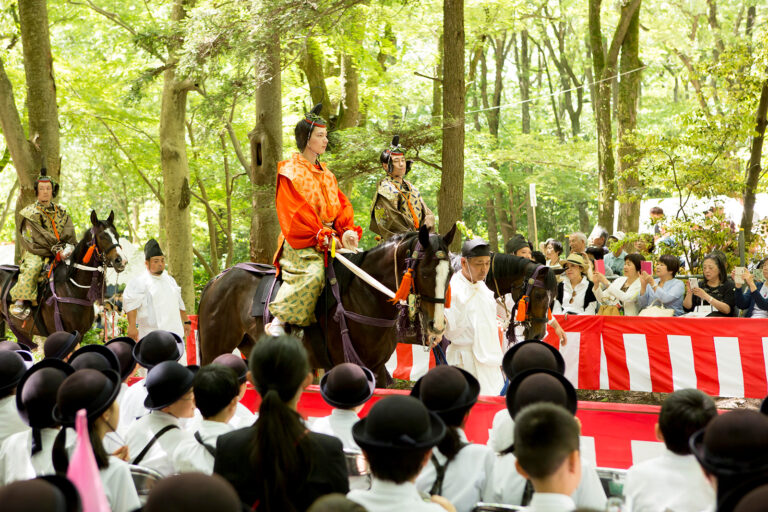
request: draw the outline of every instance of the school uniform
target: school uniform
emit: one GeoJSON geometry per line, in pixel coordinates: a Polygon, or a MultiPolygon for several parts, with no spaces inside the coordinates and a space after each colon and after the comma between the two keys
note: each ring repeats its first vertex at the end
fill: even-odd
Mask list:
{"type": "Polygon", "coordinates": [[[573,499],[566,495],[555,493],[534,493],[529,506],[524,509],[528,512],[570,512],[577,509],[573,499]]]}
{"type": "Polygon", "coordinates": [[[311,426],[312,431],[336,437],[342,442],[344,451],[361,452],[360,448],[354,440],[352,436],[352,426],[360,419],[356,413],[352,410],[338,409],[334,408],[329,416],[321,417],[315,419],[311,426]]]}
{"type": "Polygon", "coordinates": [[[367,512],[446,512],[441,506],[429,501],[429,496],[423,497],[413,482],[406,482],[399,484],[374,478],[370,490],[354,490],[347,493],[347,498],[363,506],[367,512]]]}
{"type": "Polygon", "coordinates": [[[228,423],[233,429],[243,428],[252,426],[255,422],[258,416],[252,412],[245,406],[242,403],[238,402],[235,413],[228,423]]]}
{"type": "MultiPolygon", "coordinates": [[[[458,512],[471,512],[477,502],[484,501],[483,495],[494,466],[495,456],[492,450],[484,445],[470,444],[463,429],[457,430],[461,442],[466,444],[446,466],[442,489],[438,494],[449,500],[456,508],[458,512]]],[[[437,467],[431,459],[422,470],[416,480],[416,488],[422,492],[429,492],[435,482],[437,475],[437,467]]],[[[433,449],[433,457],[440,466],[445,466],[447,458],[437,449],[433,449]]]]}
{"type": "Polygon", "coordinates": [[[233,431],[232,425],[225,423],[207,420],[202,420],[198,428],[192,436],[182,440],[176,448],[173,455],[174,465],[179,473],[190,472],[199,472],[212,475],[217,441],[219,436],[233,431]]]}
{"type": "Polygon", "coordinates": [[[32,438],[32,429],[13,434],[6,439],[0,447],[0,485],[6,485],[15,481],[32,479],[38,476],[54,474],[55,472],[52,461],[52,450],[55,439],[59,432],[59,428],[44,428],[40,430],[42,449],[33,455],[31,454],[32,438]]]}
{"type": "Polygon", "coordinates": [[[101,479],[103,489],[110,507],[111,512],[131,512],[140,508],[141,504],[131,474],[129,464],[114,456],[109,456],[109,466],[98,471],[101,479]]]}
{"type": "Polygon", "coordinates": [[[700,466],[694,455],[678,455],[668,449],[661,456],[632,466],[626,474],[624,489],[628,510],[635,512],[662,512],[666,510],[677,512],[695,512],[714,509],[716,501],[715,491],[706,479],[700,466]]]}
{"type": "Polygon", "coordinates": [[[169,476],[178,472],[175,466],[173,456],[175,448],[184,440],[192,436],[180,428],[179,419],[165,412],[155,410],[133,423],[128,430],[125,437],[132,463],[153,469],[165,476],[169,476]],[[158,438],[149,449],[141,460],[137,461],[137,458],[159,431],[170,426],[167,431],[158,438]]]}
{"type": "Polygon", "coordinates": [[[118,430],[120,433],[127,432],[133,423],[150,412],[143,404],[148,395],[144,379],[128,387],[124,392],[121,390],[122,396],[118,396],[120,411],[118,430]]]}
{"type": "MultiPolygon", "coordinates": [[[[489,480],[484,496],[484,501],[514,505],[521,505],[526,484],[526,479],[518,473],[515,464],[516,459],[513,453],[497,456],[494,466],[492,476],[489,480]]],[[[578,486],[570,498],[580,507],[601,510],[605,509],[607,499],[595,467],[583,457],[580,457],[582,476],[578,486]]]]}
{"type": "Polygon", "coordinates": [[[16,395],[11,395],[4,398],[0,399],[0,444],[10,436],[16,433],[24,431],[29,428],[23,421],[20,416],[16,404],[16,395]]]}

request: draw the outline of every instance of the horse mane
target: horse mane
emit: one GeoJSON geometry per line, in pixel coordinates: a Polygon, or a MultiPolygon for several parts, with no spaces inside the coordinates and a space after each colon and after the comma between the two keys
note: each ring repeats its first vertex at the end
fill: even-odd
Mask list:
{"type": "MultiPolygon", "coordinates": [[[[491,266],[493,273],[489,273],[485,280],[491,279],[495,276],[508,275],[515,274],[524,276],[528,276],[528,270],[532,273],[539,264],[526,258],[516,256],[504,253],[493,253],[491,266]]],[[[543,278],[545,287],[549,291],[555,290],[557,285],[555,273],[548,268],[543,278]]]]}
{"type": "MultiPolygon", "coordinates": [[[[343,254],[347,259],[359,267],[361,266],[367,257],[375,255],[377,252],[385,250],[392,244],[408,242],[411,245],[418,236],[418,232],[413,231],[395,235],[388,239],[384,242],[368,250],[353,254],[343,254]]],[[[354,273],[341,263],[334,261],[334,269],[340,289],[346,289],[355,275],[354,273]]]]}

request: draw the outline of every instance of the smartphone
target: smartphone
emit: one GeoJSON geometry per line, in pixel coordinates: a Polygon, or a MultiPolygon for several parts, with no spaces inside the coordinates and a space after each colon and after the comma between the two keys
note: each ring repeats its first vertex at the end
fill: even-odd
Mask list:
{"type": "Polygon", "coordinates": [[[735,284],[738,288],[744,285],[743,272],[747,269],[744,267],[735,267],[734,270],[734,278],[735,284]]]}
{"type": "Polygon", "coordinates": [[[689,284],[691,288],[697,288],[698,286],[698,279],[696,278],[689,278],[689,284]]]}
{"type": "Polygon", "coordinates": [[[653,275],[653,266],[651,261],[641,261],[641,271],[643,271],[649,274],[649,275],[653,275]]]}
{"type": "Polygon", "coordinates": [[[594,263],[595,267],[595,271],[604,275],[605,275],[605,264],[604,260],[595,260],[594,263]]]}

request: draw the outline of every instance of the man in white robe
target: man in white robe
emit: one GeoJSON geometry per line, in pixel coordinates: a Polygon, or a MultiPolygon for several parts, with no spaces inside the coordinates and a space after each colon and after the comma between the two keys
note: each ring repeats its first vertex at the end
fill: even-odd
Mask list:
{"type": "Polygon", "coordinates": [[[137,341],[156,329],[173,332],[186,341],[189,334],[191,322],[189,321],[181,294],[181,289],[173,278],[165,270],[165,258],[158,244],[154,239],[150,239],[144,248],[147,272],[131,280],[127,285],[123,294],[123,303],[128,319],[128,336],[137,341]]]}
{"type": "Polygon", "coordinates": [[[448,364],[464,369],[477,378],[481,387],[480,393],[484,395],[499,395],[503,387],[503,375],[501,369],[503,353],[501,347],[493,292],[485,285],[484,280],[490,268],[490,247],[484,240],[478,238],[465,242],[462,248],[461,271],[453,274],[450,284],[451,306],[445,310],[446,324],[445,337],[452,342],[445,353],[448,364]]]}

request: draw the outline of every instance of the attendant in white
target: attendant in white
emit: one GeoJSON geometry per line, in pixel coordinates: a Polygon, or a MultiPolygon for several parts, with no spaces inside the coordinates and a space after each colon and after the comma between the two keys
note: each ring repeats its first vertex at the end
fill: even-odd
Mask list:
{"type": "MultiPolygon", "coordinates": [[[[155,366],[166,361],[178,361],[183,351],[183,342],[176,334],[168,331],[155,330],[140,340],[134,347],[132,353],[135,360],[139,365],[149,371],[155,366]]],[[[146,378],[132,385],[126,390],[121,402],[120,422],[118,430],[121,434],[125,433],[134,422],[150,412],[144,405],[147,397],[146,378]]]]}
{"type": "Polygon", "coordinates": [[[625,258],[624,269],[624,275],[611,282],[602,274],[597,272],[593,273],[594,284],[593,291],[596,298],[602,305],[617,306],[623,307],[624,316],[635,316],[639,313],[638,298],[642,290],[642,284],[640,277],[641,261],[646,260],[640,253],[632,253],[625,258]]]}
{"type": "Polygon", "coordinates": [[[419,491],[434,495],[443,496],[453,504],[458,512],[471,512],[478,502],[485,501],[483,493],[492,472],[495,456],[492,450],[484,445],[469,443],[464,430],[464,426],[471,410],[478,398],[480,388],[477,379],[464,370],[442,364],[432,369],[414,384],[411,395],[421,400],[429,410],[438,415],[446,425],[447,433],[433,451],[430,462],[422,469],[416,481],[416,486],[419,491]]]}
{"type": "Polygon", "coordinates": [[[187,339],[190,332],[190,323],[181,294],[181,289],[173,278],[165,270],[165,258],[158,244],[154,239],[150,239],[144,247],[145,261],[147,272],[131,280],[127,285],[123,293],[123,307],[126,312],[128,320],[128,336],[137,341],[144,338],[147,334],[158,329],[173,332],[182,339],[187,339]]]}
{"type": "MultiPolygon", "coordinates": [[[[116,370],[98,370],[88,368],[78,370],[64,380],[58,391],[56,406],[53,412],[53,417],[63,425],[55,440],[52,455],[54,466],[58,474],[66,474],[69,466],[69,458],[74,450],[74,446],[66,447],[67,428],[74,429],[78,411],[85,409],[90,443],[101,480],[102,488],[112,512],[130,512],[141,506],[131,475],[129,465],[118,457],[108,455],[104,448],[102,441],[107,433],[115,430],[119,412],[116,400],[120,387],[120,376],[116,370]]],[[[122,456],[127,459],[127,452],[123,451],[122,456]]]]}
{"type": "Polygon", "coordinates": [[[238,401],[234,416],[228,421],[229,425],[236,429],[252,426],[255,422],[258,416],[241,403],[247,389],[247,374],[248,370],[246,362],[240,356],[233,354],[223,354],[214,359],[213,363],[227,366],[233,370],[237,375],[239,386],[238,401]]]}
{"type": "Polygon", "coordinates": [[[381,399],[373,406],[366,417],[356,423],[353,429],[354,440],[360,446],[368,461],[374,478],[370,490],[352,490],[346,495],[349,499],[364,506],[368,512],[442,512],[456,510],[447,499],[436,496],[429,497],[421,494],[414,483],[421,469],[429,463],[433,448],[445,436],[446,428],[442,420],[434,413],[429,411],[419,400],[409,396],[395,395],[381,399]]]}
{"type": "Polygon", "coordinates": [[[450,281],[451,307],[445,310],[446,324],[445,338],[452,341],[445,354],[448,364],[464,369],[477,378],[480,384],[480,393],[486,395],[499,395],[503,386],[503,378],[501,370],[501,361],[503,356],[496,317],[496,306],[492,291],[485,285],[484,280],[490,268],[490,247],[483,239],[474,239],[465,242],[462,248],[461,271],[454,273],[450,281]]]}
{"type": "Polygon", "coordinates": [[[531,481],[535,492],[527,509],[533,512],[570,512],[577,508],[571,496],[581,480],[581,467],[579,451],[579,426],[572,414],[561,406],[550,403],[535,403],[524,408],[516,419],[514,443],[517,457],[516,466],[519,473],[531,481]]]}
{"type": "Polygon", "coordinates": [[[665,443],[666,449],[663,455],[632,466],[627,472],[624,488],[624,493],[629,510],[636,512],[663,512],[669,510],[676,512],[696,512],[715,509],[715,493],[690,449],[688,441],[692,434],[706,427],[709,422],[717,416],[717,411],[714,401],[701,391],[694,389],[684,389],[676,391],[667,397],[662,405],[658,422],[655,426],[657,439],[665,443]]]}
{"type": "Polygon", "coordinates": [[[193,417],[195,408],[194,395],[192,388],[196,367],[187,368],[174,361],[164,361],[151,369],[146,379],[147,396],[144,406],[152,412],[131,425],[126,435],[126,440],[131,458],[131,463],[151,468],[166,476],[179,472],[174,464],[173,454],[180,442],[192,436],[180,429],[179,419],[193,417]]]}
{"type": "Polygon", "coordinates": [[[20,417],[31,429],[12,434],[5,440],[0,448],[0,486],[19,480],[24,480],[55,473],[51,455],[54,440],[59,430],[59,423],[54,419],[52,414],[56,401],[57,391],[66,377],[74,372],[71,366],[58,359],[46,359],[31,367],[24,375],[18,383],[16,398],[16,404],[20,417]]]}
{"type": "Polygon", "coordinates": [[[345,452],[360,452],[360,448],[355,442],[352,435],[352,427],[359,419],[358,414],[365,404],[373,395],[375,388],[375,376],[370,370],[352,363],[341,363],[324,374],[320,382],[321,397],[333,408],[329,416],[317,418],[311,425],[312,431],[336,437],[341,440],[345,452]]]}
{"type": "Polygon", "coordinates": [[[22,420],[18,412],[16,405],[16,393],[17,385],[22,378],[27,369],[23,359],[17,352],[10,350],[0,350],[0,443],[13,434],[27,430],[27,426],[22,420]]]}
{"type": "Polygon", "coordinates": [[[581,255],[573,253],[560,263],[564,269],[565,277],[558,285],[558,292],[553,313],[560,314],[592,315],[596,313],[597,300],[592,289],[592,284],[588,277],[589,266],[581,255]]]}
{"type": "Polygon", "coordinates": [[[640,310],[650,306],[660,306],[674,311],[674,316],[680,316],[684,314],[683,303],[685,292],[685,286],[682,281],[674,278],[681,267],[677,257],[670,255],[662,255],[656,265],[656,280],[646,272],[642,272],[640,278],[643,291],[637,300],[640,310]]]}
{"type": "MultiPolygon", "coordinates": [[[[519,372],[510,382],[506,400],[509,420],[509,428],[505,424],[504,433],[511,428],[514,436],[504,439],[497,439],[497,443],[504,447],[496,461],[485,495],[486,501],[504,503],[514,505],[529,505],[528,499],[534,488],[519,469],[516,455],[522,447],[517,445],[515,434],[518,414],[528,406],[545,402],[558,405],[574,415],[577,407],[577,396],[572,384],[560,372],[534,368],[519,372]],[[514,452],[511,451],[514,442],[514,452]]],[[[606,502],[606,496],[595,467],[579,455],[580,480],[569,496],[574,503],[581,507],[604,510],[606,502]]],[[[573,420],[578,425],[578,420],[574,416],[573,420]]]]}
{"type": "Polygon", "coordinates": [[[238,403],[239,385],[235,371],[224,365],[214,363],[200,369],[195,376],[193,387],[196,406],[202,415],[203,419],[192,437],[188,437],[180,442],[173,453],[174,465],[178,472],[200,472],[212,475],[216,451],[216,445],[219,435],[225,434],[234,430],[228,423],[234,415],[238,403]]]}

